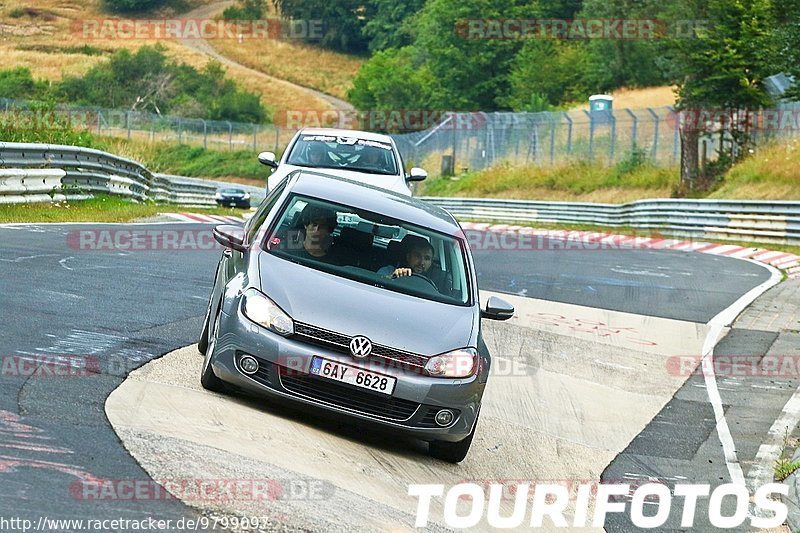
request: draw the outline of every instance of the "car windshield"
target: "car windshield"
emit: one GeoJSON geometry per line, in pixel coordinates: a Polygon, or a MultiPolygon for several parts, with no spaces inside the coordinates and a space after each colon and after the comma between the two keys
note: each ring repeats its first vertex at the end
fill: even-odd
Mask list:
{"type": "Polygon", "coordinates": [[[228,188],[224,189],[220,189],[218,192],[222,194],[244,194],[245,191],[240,189],[235,189],[228,188]]]}
{"type": "Polygon", "coordinates": [[[384,289],[440,302],[466,306],[470,302],[465,251],[466,243],[461,239],[412,224],[355,208],[295,194],[288,200],[282,213],[267,236],[264,248],[268,253],[302,265],[384,289]]]}
{"type": "Polygon", "coordinates": [[[287,160],[288,164],[316,168],[343,169],[352,171],[376,174],[397,175],[399,169],[392,147],[389,143],[350,137],[342,137],[322,135],[303,135],[295,143],[287,160]]]}

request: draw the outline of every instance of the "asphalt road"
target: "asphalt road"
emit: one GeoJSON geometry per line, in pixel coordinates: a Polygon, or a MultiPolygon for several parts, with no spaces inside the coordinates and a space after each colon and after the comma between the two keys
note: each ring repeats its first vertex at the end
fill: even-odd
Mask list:
{"type": "MultiPolygon", "coordinates": [[[[104,400],[128,371],[161,354],[196,341],[218,253],[193,249],[176,251],[118,251],[82,250],[73,237],[78,229],[125,229],[120,226],[90,224],[0,227],[0,310],[0,351],[4,364],[0,385],[0,517],[24,517],[35,521],[44,515],[50,518],[146,518],[177,519],[197,515],[193,510],[173,501],[147,499],[124,501],[109,499],[92,501],[75,487],[80,479],[135,480],[148,479],[145,473],[125,452],[108,423],[103,410],[104,400]],[[6,362],[45,357],[60,357],[88,360],[92,373],[72,379],[27,379],[6,362]]],[[[768,276],[763,268],[733,259],[669,251],[634,250],[630,251],[513,252],[477,251],[475,257],[482,288],[563,302],[684,320],[704,322],[768,276]]],[[[165,224],[138,228],[210,231],[210,226],[165,224]]]]}
{"type": "Polygon", "coordinates": [[[614,250],[568,249],[561,251],[550,249],[546,242],[540,249],[508,251],[504,253],[492,250],[478,250],[473,253],[479,267],[479,284],[482,289],[515,294],[535,298],[652,316],[705,323],[736,300],[748,290],[769,278],[769,272],[762,266],[727,257],[697,253],[642,249],[614,250]]]}

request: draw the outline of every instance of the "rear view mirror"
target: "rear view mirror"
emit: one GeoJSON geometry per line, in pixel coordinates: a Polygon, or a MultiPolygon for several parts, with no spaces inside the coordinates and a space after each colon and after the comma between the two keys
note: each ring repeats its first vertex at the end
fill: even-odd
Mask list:
{"type": "Polygon", "coordinates": [[[481,317],[493,320],[506,320],[512,317],[515,311],[513,306],[504,300],[494,296],[492,296],[488,299],[485,310],[481,310],[481,317]]]}
{"type": "Polygon", "coordinates": [[[277,168],[278,164],[276,161],[276,155],[272,152],[262,152],[258,154],[258,159],[260,163],[273,168],[277,168]]]}
{"type": "Polygon", "coordinates": [[[428,176],[427,172],[423,169],[418,167],[413,167],[410,171],[407,178],[408,181],[421,181],[425,180],[428,176]]]}
{"type": "Polygon", "coordinates": [[[214,238],[221,244],[226,247],[240,252],[244,252],[248,249],[244,244],[244,229],[242,226],[230,225],[219,225],[214,228],[213,233],[214,238]]]}

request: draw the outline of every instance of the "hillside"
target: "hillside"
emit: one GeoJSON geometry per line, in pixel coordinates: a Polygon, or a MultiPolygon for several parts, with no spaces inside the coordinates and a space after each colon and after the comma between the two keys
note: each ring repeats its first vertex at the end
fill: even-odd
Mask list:
{"type": "MultiPolygon", "coordinates": [[[[112,35],[86,29],[92,24],[119,17],[103,11],[101,0],[38,0],[34,9],[27,0],[5,0],[0,6],[0,54],[4,59],[3,68],[28,67],[35,78],[56,81],[67,75],[81,75],[120,48],[135,50],[144,45],[163,44],[168,56],[198,68],[205,66],[213,57],[199,46],[203,41],[183,42],[176,39],[128,38],[122,30],[112,35]]],[[[263,103],[273,111],[292,109],[329,109],[337,107],[314,92],[293,83],[265,76],[245,67],[226,62],[227,75],[236,81],[244,88],[260,95],[263,103]]],[[[294,71],[303,60],[286,61],[287,56],[310,59],[310,54],[303,45],[293,42],[265,39],[247,42],[247,52],[271,64],[289,64],[294,71]]],[[[330,69],[351,73],[358,63],[344,54],[327,53],[323,59],[330,69]],[[338,68],[339,63],[346,64],[347,68],[338,68]]],[[[190,10],[202,9],[211,18],[232,2],[212,2],[208,0],[185,0],[181,5],[190,10]]],[[[187,13],[165,8],[139,17],[151,19],[165,19],[185,17],[187,13]]],[[[345,91],[348,83],[345,75],[340,75],[336,83],[345,91]]],[[[236,39],[218,39],[218,41],[231,40],[226,45],[233,51],[238,43],[236,39]]],[[[285,73],[273,70],[268,73],[280,79],[285,73]]]]}

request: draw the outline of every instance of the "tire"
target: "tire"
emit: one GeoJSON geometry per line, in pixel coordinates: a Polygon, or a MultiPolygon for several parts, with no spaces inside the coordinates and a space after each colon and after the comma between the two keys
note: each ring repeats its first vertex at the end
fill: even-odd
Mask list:
{"type": "Polygon", "coordinates": [[[458,442],[436,441],[429,442],[429,454],[433,457],[451,463],[458,463],[464,460],[470,448],[477,426],[478,421],[477,417],[469,436],[458,442]]]}
{"type": "Polygon", "coordinates": [[[197,344],[199,352],[204,355],[206,354],[208,346],[209,326],[211,310],[211,299],[213,296],[213,290],[212,294],[209,298],[209,301],[204,319],[203,324],[202,330],[197,344]]]}
{"type": "Polygon", "coordinates": [[[208,340],[205,357],[201,374],[200,379],[201,386],[205,389],[213,392],[224,393],[227,389],[226,383],[217,377],[214,373],[211,364],[211,359],[214,353],[219,327],[219,322],[218,317],[215,317],[213,333],[212,337],[208,340]]]}

